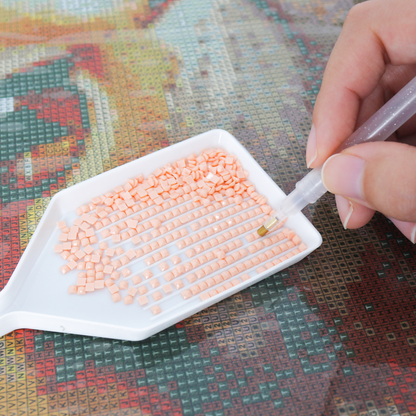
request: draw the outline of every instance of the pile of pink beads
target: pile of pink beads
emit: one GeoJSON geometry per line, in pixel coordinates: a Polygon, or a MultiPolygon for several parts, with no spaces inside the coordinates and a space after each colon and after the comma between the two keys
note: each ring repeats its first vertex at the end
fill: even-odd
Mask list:
{"type": "Polygon", "coordinates": [[[73,270],[78,270],[77,283],[69,287],[69,293],[83,295],[107,288],[114,303],[123,300],[126,305],[132,304],[135,298],[143,309],[149,308],[156,315],[162,312],[160,304],[177,294],[183,299],[190,299],[197,295],[203,301],[233,287],[305,250],[306,246],[294,231],[278,227],[265,238],[260,239],[256,231],[273,212],[265,197],[257,193],[253,184],[248,179],[249,173],[234,156],[228,154],[222,149],[207,149],[198,156],[192,155],[156,170],[145,179],[140,175],[106,194],[92,198],[91,202],[76,209],[77,217],[69,227],[63,220],[58,223],[61,233],[55,251],[67,262],[60,269],[63,275],[73,270]]]}

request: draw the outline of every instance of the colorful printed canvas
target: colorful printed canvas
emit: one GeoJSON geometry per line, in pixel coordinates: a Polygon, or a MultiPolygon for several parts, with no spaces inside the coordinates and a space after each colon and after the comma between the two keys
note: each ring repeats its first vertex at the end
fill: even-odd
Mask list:
{"type": "MultiPolygon", "coordinates": [[[[7,283],[49,201],[60,190],[156,150],[216,127],[234,134],[286,193],[306,172],[304,155],[314,102],[320,86],[325,64],[352,2],[348,0],[167,0],[0,0],[0,172],[1,177],[0,290],[7,283]]],[[[125,342],[21,329],[0,339],[0,415],[175,415],[403,415],[416,415],[416,346],[415,250],[387,220],[377,215],[368,226],[356,231],[343,231],[332,196],[327,196],[304,212],[323,235],[324,245],[304,261],[142,342],[125,342]]]]}

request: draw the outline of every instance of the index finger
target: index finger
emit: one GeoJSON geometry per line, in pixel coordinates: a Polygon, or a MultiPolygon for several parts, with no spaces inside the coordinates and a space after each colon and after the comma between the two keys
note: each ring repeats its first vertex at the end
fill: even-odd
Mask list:
{"type": "Polygon", "coordinates": [[[314,167],[322,165],[325,161],[354,130],[360,109],[361,102],[377,88],[386,68],[386,64],[399,65],[416,63],[416,27],[414,23],[416,16],[416,1],[402,0],[391,1],[387,0],[376,0],[355,5],[349,13],[341,33],[328,62],[323,79],[321,90],[317,98],[312,119],[313,125],[308,143],[307,154],[308,167],[314,167]]]}

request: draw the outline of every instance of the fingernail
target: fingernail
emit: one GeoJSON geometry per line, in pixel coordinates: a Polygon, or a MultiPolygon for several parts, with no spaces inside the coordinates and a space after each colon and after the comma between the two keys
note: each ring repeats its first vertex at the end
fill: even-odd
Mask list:
{"type": "Polygon", "coordinates": [[[405,237],[407,237],[414,245],[416,241],[416,224],[414,223],[406,222],[394,219],[395,218],[388,217],[402,233],[405,237]]]}
{"type": "Polygon", "coordinates": [[[343,226],[345,230],[347,230],[348,224],[349,221],[353,213],[354,209],[353,205],[350,201],[339,195],[336,195],[336,203],[339,215],[343,226]]]}
{"type": "Polygon", "coordinates": [[[350,218],[353,213],[354,210],[353,205],[349,200],[349,209],[346,217],[343,223],[343,226],[345,230],[347,230],[348,222],[350,218]]]}
{"type": "Polygon", "coordinates": [[[363,201],[362,181],[365,164],[365,160],[354,156],[343,154],[337,154],[330,157],[324,164],[322,170],[322,180],[325,187],[332,193],[359,201],[363,201]]]}
{"type": "Polygon", "coordinates": [[[308,139],[307,145],[306,154],[307,167],[309,168],[312,163],[314,162],[317,157],[316,142],[316,132],[315,127],[312,123],[312,125],[308,139]]]}

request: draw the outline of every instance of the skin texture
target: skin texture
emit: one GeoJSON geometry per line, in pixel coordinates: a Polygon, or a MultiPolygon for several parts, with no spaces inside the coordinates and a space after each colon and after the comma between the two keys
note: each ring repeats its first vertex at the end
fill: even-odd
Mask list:
{"type": "Polygon", "coordinates": [[[330,157],[341,143],[416,75],[416,0],[372,0],[355,6],[350,10],[341,33],[328,62],[313,114],[313,125],[307,148],[307,165],[312,168],[324,164],[323,179],[329,190],[335,194],[339,213],[345,228],[358,228],[366,224],[377,210],[390,218],[403,233],[414,243],[416,226],[416,146],[416,116],[413,117],[386,142],[361,144],[345,150],[341,153],[362,159],[362,168],[358,171],[359,162],[352,165],[354,170],[349,183],[348,163],[355,160],[340,156],[330,157]]]}

